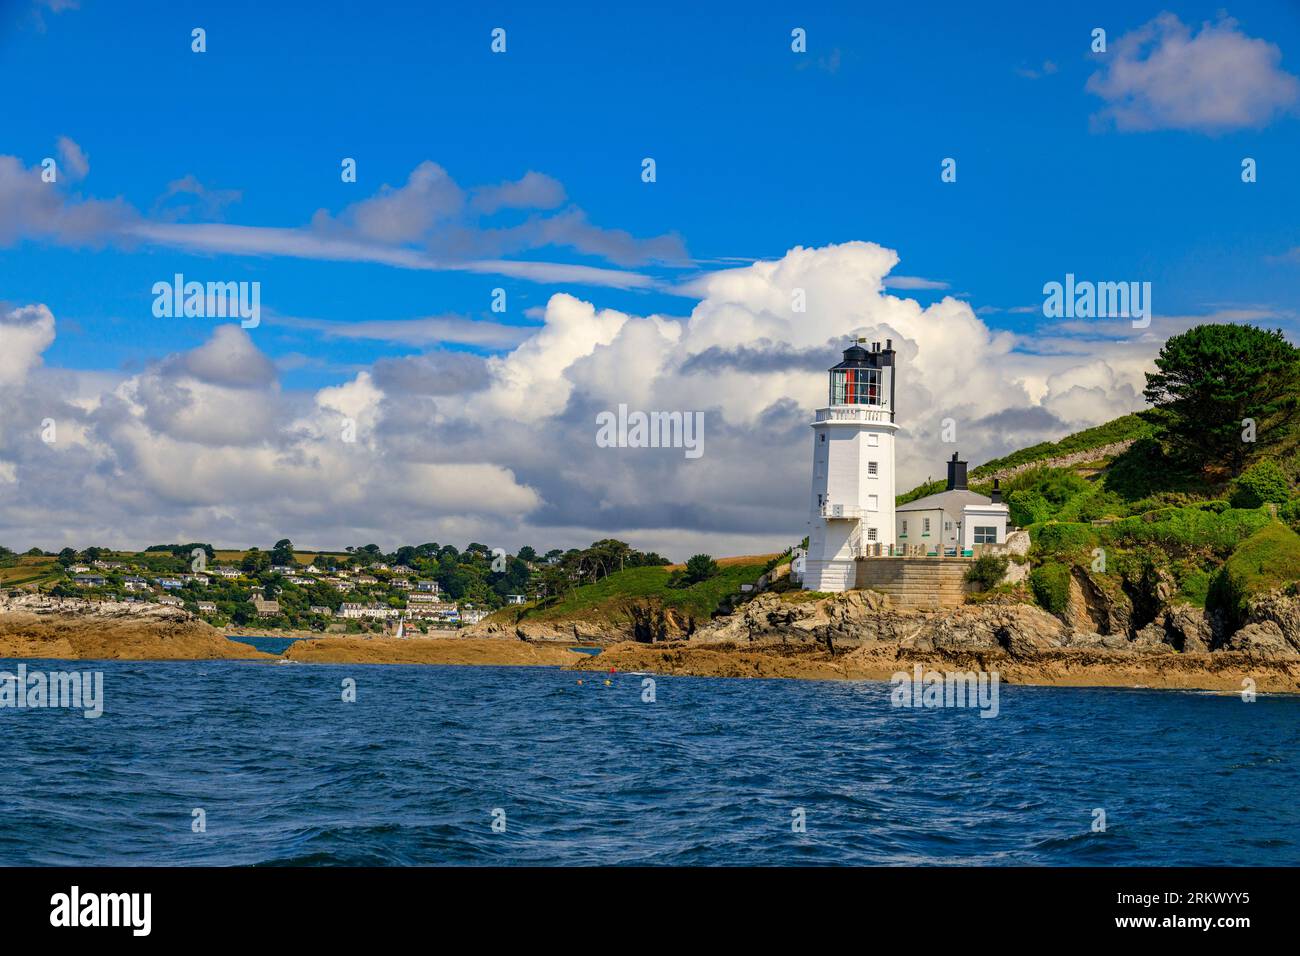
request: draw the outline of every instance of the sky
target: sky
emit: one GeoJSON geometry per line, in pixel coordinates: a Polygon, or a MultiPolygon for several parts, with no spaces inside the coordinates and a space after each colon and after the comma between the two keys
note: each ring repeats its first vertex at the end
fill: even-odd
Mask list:
{"type": "Polygon", "coordinates": [[[951,450],[974,463],[1142,408],[1143,375],[1165,338],[1205,321],[1251,322],[1297,335],[1300,272],[1300,3],[1006,3],[994,14],[975,4],[740,4],[476,4],[454,11],[423,4],[0,1],[0,543],[17,550],[200,540],[237,548],[288,537],[311,549],[429,542],[551,549],[613,536],[674,558],[781,550],[807,533],[812,410],[825,402],[826,372],[853,337],[892,338],[899,351],[899,487],[940,475],[951,450]],[[596,417],[618,407],[703,414],[703,453],[598,445],[596,417]],[[1044,284],[1077,280],[1150,283],[1151,321],[1044,315],[1044,284]],[[154,286],[181,274],[187,281],[259,283],[257,325],[218,315],[156,315],[154,286]],[[944,420],[955,422],[957,445],[941,442],[944,420]]]}

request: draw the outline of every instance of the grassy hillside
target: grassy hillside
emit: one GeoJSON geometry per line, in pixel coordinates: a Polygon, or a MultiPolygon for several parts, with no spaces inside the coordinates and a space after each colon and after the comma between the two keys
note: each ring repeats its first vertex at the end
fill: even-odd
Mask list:
{"type": "MultiPolygon", "coordinates": [[[[546,606],[528,605],[519,612],[520,619],[542,622],[565,620],[619,624],[626,623],[630,615],[629,607],[634,604],[647,604],[671,610],[702,623],[742,593],[741,585],[752,584],[779,558],[776,554],[721,559],[717,575],[687,587],[670,587],[672,567],[640,567],[616,572],[593,584],[580,586],[546,606]]],[[[510,614],[512,609],[506,609],[498,614],[510,614]]]]}
{"type": "Polygon", "coordinates": [[[1134,414],[1130,414],[1092,428],[1072,434],[1056,442],[1043,442],[980,465],[970,473],[970,478],[977,479],[1015,467],[1067,456],[1112,444],[1152,436],[1153,427],[1134,414]]]}
{"type": "Polygon", "coordinates": [[[52,583],[63,576],[63,568],[54,557],[38,556],[13,556],[0,562],[0,586],[11,587],[31,587],[52,583]]]}
{"type": "MultiPolygon", "coordinates": [[[[1039,587],[1028,590],[1042,602],[1051,575],[1082,574],[1118,602],[1134,607],[1140,626],[1145,612],[1158,603],[1157,594],[1222,611],[1237,624],[1248,597],[1300,580],[1300,460],[1284,449],[1263,449],[1252,466],[1233,479],[1208,477],[1193,466],[1181,466],[1166,456],[1150,425],[1133,414],[1056,441],[1035,445],[979,466],[970,472],[972,489],[987,494],[991,489],[990,474],[1030,465],[1001,483],[1013,523],[1031,534],[1030,561],[1039,587]],[[1118,454],[1085,453],[1122,442],[1132,443],[1118,454]],[[1056,464],[1070,455],[1081,459],[1065,468],[1056,464]]],[[[944,482],[930,482],[899,496],[899,504],[943,490],[944,482]]]]}
{"type": "Polygon", "coordinates": [[[1235,626],[1244,622],[1248,601],[1252,596],[1265,593],[1284,586],[1295,586],[1300,580],[1300,536],[1279,522],[1270,522],[1238,545],[1211,582],[1206,606],[1220,608],[1235,626]]]}

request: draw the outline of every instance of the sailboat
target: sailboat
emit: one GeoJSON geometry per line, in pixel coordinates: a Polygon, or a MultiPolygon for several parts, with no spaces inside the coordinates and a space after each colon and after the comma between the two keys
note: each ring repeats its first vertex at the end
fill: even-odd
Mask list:
{"type": "Polygon", "coordinates": [[[404,619],[399,619],[396,631],[394,636],[398,639],[402,639],[405,638],[405,624],[404,619]]]}

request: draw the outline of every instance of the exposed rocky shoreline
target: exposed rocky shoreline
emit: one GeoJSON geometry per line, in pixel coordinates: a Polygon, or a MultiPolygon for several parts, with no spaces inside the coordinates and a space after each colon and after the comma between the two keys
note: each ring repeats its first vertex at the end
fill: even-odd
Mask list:
{"type": "Polygon", "coordinates": [[[228,640],[224,634],[180,608],[140,602],[92,602],[74,598],[59,598],[36,594],[0,597],[0,658],[168,660],[235,659],[272,659],[275,655],[263,654],[249,645],[228,640]]]}
{"type": "MultiPolygon", "coordinates": [[[[556,666],[579,670],[634,670],[698,676],[884,680],[917,664],[933,669],[996,670],[1008,683],[1074,686],[1136,686],[1240,692],[1248,679],[1259,692],[1300,693],[1300,599],[1277,592],[1254,602],[1246,625],[1230,635],[1198,608],[1180,603],[1164,607],[1140,629],[1121,619],[1124,609],[1081,594],[1063,620],[1033,605],[1007,599],[936,611],[893,608],[886,596],[865,589],[820,598],[800,592],[763,593],[732,614],[697,627],[646,606],[625,627],[600,630],[567,622],[538,626],[504,620],[485,621],[455,637],[407,638],[334,636],[298,641],[283,656],[291,662],[556,666]],[[594,658],[567,649],[574,643],[600,643],[604,652],[594,658]]],[[[236,642],[181,609],[148,604],[90,602],[28,595],[0,600],[0,657],[171,660],[218,659],[272,660],[276,657],[236,642]]]]}
{"type": "MultiPolygon", "coordinates": [[[[1103,633],[1092,628],[1100,604],[1059,618],[1033,605],[1015,602],[974,604],[940,611],[897,609],[884,596],[872,591],[853,591],[808,601],[798,594],[762,594],[735,613],[697,630],[688,638],[653,644],[622,642],[576,667],[584,669],[617,668],[703,676],[802,677],[816,679],[884,679],[917,663],[937,669],[997,670],[1010,683],[1092,686],[1138,686],[1240,691],[1247,677],[1262,692],[1300,692],[1300,600],[1277,592],[1254,603],[1247,625],[1229,636],[1199,608],[1180,603],[1162,608],[1151,622],[1134,630],[1131,621],[1102,621],[1103,633]]],[[[1119,615],[1122,606],[1112,605],[1108,612],[1119,615]]]]}

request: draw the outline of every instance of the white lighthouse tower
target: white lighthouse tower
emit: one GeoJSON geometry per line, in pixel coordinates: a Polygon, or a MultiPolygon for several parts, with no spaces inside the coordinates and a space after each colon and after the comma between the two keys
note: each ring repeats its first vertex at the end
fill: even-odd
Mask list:
{"type": "Polygon", "coordinates": [[[876,554],[889,555],[895,542],[895,387],[896,357],[891,340],[865,347],[863,338],[843,352],[843,361],[829,370],[829,404],[815,413],[811,521],[803,588],[824,591],[842,591],[856,586],[856,558],[876,554]]]}

